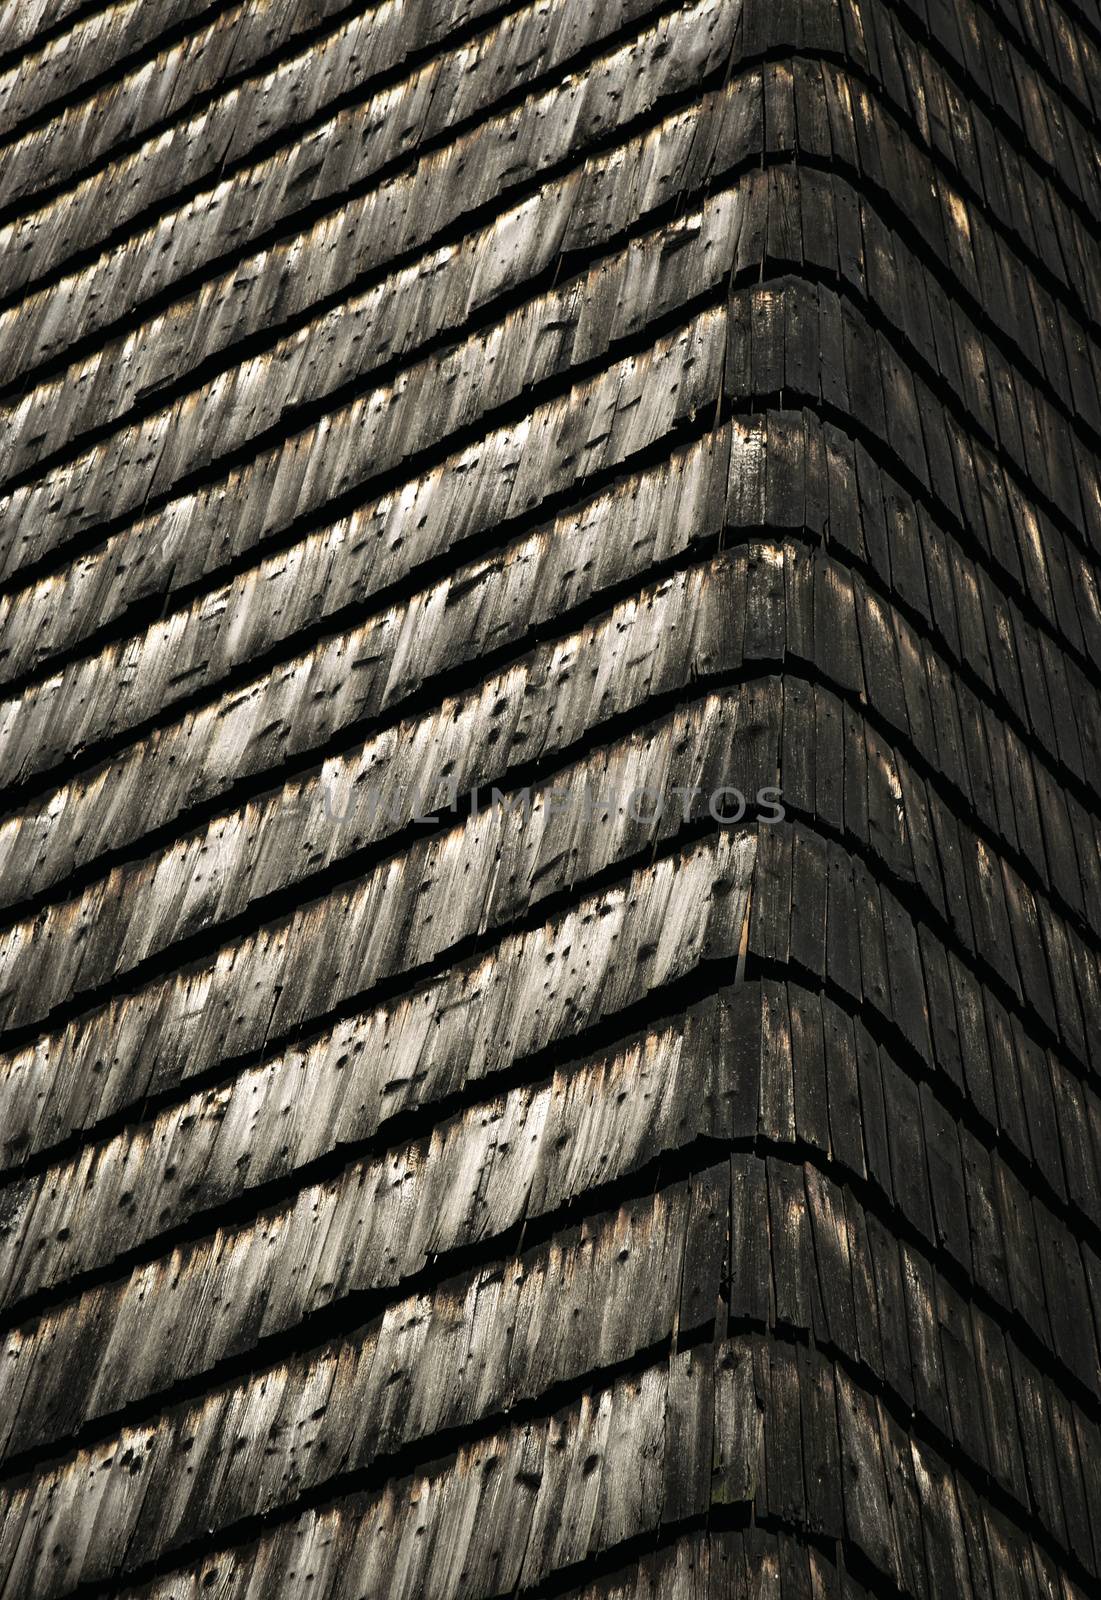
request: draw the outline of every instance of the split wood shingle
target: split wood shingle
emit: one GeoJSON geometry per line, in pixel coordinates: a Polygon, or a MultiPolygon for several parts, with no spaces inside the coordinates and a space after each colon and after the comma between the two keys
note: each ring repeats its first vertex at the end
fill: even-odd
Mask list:
{"type": "Polygon", "coordinates": [[[0,1599],[562,1600],[1087,1600],[1101,1579],[1101,14],[1086,0],[31,0],[0,10],[0,1599]]]}

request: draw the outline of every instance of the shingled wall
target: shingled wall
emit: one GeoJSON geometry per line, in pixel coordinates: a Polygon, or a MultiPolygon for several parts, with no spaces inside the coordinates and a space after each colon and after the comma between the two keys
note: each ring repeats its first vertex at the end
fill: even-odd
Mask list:
{"type": "Polygon", "coordinates": [[[1101,13],[1087,0],[8,0],[0,22],[0,1600],[551,1600],[1085,1600],[1101,1591],[1101,13]]]}

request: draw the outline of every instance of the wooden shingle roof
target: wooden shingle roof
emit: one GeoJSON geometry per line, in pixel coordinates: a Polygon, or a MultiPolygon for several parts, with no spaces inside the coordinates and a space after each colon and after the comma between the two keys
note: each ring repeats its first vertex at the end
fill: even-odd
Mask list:
{"type": "Polygon", "coordinates": [[[1085,1600],[1101,1586],[1101,19],[1089,0],[12,0],[0,21],[0,1600],[749,1600],[1085,1600]]]}

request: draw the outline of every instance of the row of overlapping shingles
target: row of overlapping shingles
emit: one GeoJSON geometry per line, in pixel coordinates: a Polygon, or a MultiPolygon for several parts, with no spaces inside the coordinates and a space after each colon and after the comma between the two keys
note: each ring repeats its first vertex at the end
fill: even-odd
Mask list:
{"type": "Polygon", "coordinates": [[[162,106],[108,29],[130,121],[69,169],[88,112],[70,77],[46,162],[34,130],[13,148],[8,431],[5,848],[6,1410],[13,1483],[0,1541],[12,1596],[158,1573],[155,1592],[492,1594],[582,1578],[587,1560],[627,1563],[661,1526],[672,1563],[719,1502],[731,1553],[748,1502],[774,1531],[792,1594],[845,1582],[817,1540],[879,1593],[1048,1593],[1090,1584],[1099,1452],[1096,984],[1097,276],[1089,250],[1097,124],[1072,53],[1036,56],[1035,17],[969,7],[958,36],[906,4],[761,10],[706,0],[696,6],[546,7],[420,17],[397,5],[317,23],[299,52],[283,8],[234,7],[205,20],[237,41],[217,69],[181,38],[162,106]],[[729,831],[667,802],[674,787],[781,783],[788,820],[729,831]],[[639,785],[667,796],[657,825],[621,803],[639,785]],[[483,808],[534,784],[534,809],[483,808]],[[22,185],[33,170],[50,192],[35,215],[22,185]],[[753,981],[726,993],[740,951],[753,981]]]}

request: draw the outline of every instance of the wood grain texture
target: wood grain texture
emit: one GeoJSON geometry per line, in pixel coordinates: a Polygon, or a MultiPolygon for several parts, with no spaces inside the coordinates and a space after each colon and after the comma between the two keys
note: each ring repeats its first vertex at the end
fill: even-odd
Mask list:
{"type": "Polygon", "coordinates": [[[1094,0],[310,0],[35,0],[0,13],[0,1600],[506,1600],[1086,1600],[1101,1584],[1101,16],[1094,0]]]}

